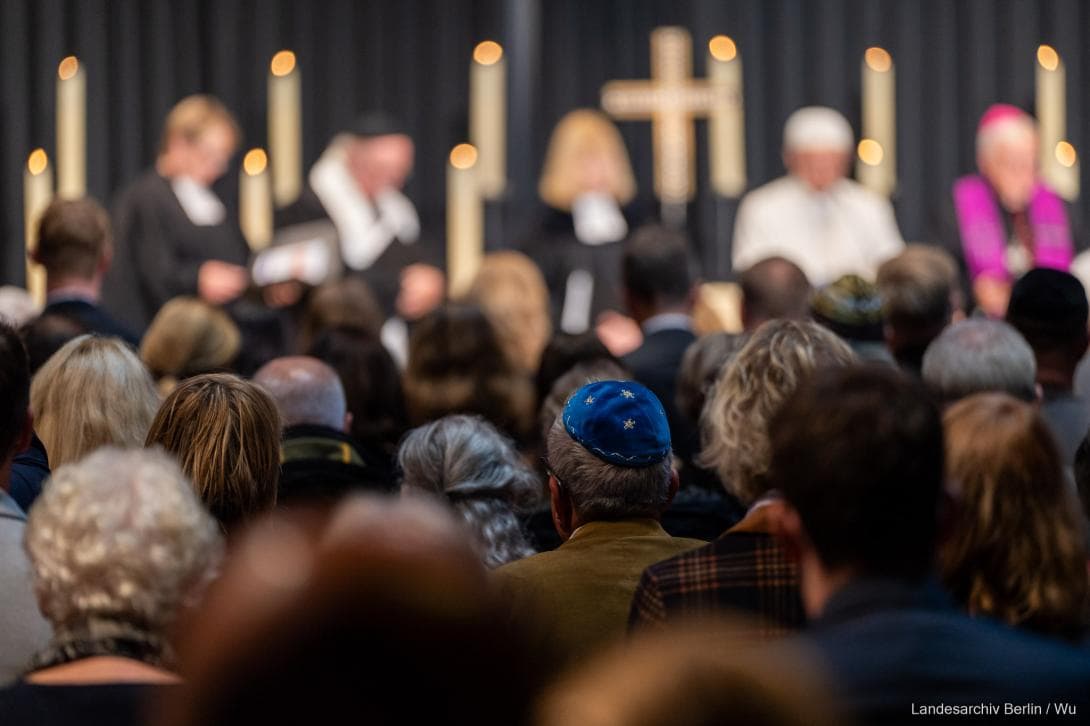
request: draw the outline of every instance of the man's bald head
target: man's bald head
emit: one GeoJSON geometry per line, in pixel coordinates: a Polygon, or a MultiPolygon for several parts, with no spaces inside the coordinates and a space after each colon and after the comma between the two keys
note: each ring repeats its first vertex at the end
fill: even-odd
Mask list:
{"type": "Polygon", "coordinates": [[[271,361],[258,370],[253,380],[268,392],[278,405],[285,428],[305,424],[325,426],[342,432],[346,426],[346,399],[342,383],[334,369],[315,358],[304,356],[288,356],[271,361]]]}

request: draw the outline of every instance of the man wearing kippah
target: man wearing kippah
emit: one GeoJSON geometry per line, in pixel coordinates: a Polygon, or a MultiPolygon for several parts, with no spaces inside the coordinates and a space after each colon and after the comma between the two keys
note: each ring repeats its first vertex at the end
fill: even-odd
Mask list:
{"type": "Polygon", "coordinates": [[[549,652],[556,651],[567,662],[581,659],[625,634],[630,603],[642,571],[651,564],[705,544],[699,540],[670,537],[658,522],[678,488],[678,476],[672,465],[670,432],[661,401],[643,385],[630,381],[598,381],[584,386],[572,395],[547,435],[546,448],[553,522],[564,543],[557,549],[508,564],[494,571],[496,579],[509,598],[514,616],[526,620],[549,652]]]}
{"type": "Polygon", "coordinates": [[[847,120],[832,108],[812,106],[799,109],[790,116],[784,128],[783,157],[788,174],[747,194],[739,208],[734,234],[732,252],[734,270],[742,271],[769,257],[780,256],[798,265],[815,287],[823,286],[850,272],[872,281],[879,265],[900,252],[904,245],[890,201],[846,177],[854,148],[853,132],[847,120]]]}

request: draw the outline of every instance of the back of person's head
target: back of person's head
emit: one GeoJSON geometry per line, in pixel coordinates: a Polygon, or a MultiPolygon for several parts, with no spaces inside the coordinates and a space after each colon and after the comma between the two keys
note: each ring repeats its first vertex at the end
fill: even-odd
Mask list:
{"type": "Polygon", "coordinates": [[[884,323],[882,302],[878,288],[872,283],[855,274],[847,274],[818,289],[810,299],[810,312],[814,321],[831,330],[847,342],[861,359],[892,363],[893,359],[884,343],[884,323]]]}
{"type": "Polygon", "coordinates": [[[517,251],[501,251],[487,254],[466,296],[466,302],[480,306],[492,323],[501,342],[513,363],[521,369],[529,373],[537,372],[543,350],[551,334],[551,325],[548,289],[541,271],[529,257],[517,251]]]}
{"type": "Polygon", "coordinates": [[[72,200],[56,199],[44,211],[39,223],[38,245],[34,254],[35,259],[45,267],[48,276],[55,282],[63,278],[86,280],[92,280],[97,273],[104,272],[112,253],[112,244],[109,217],[103,208],[90,197],[72,200]]]}
{"type": "Polygon", "coordinates": [[[940,568],[944,583],[960,604],[974,614],[994,617],[1010,624],[1056,636],[1079,640],[1085,631],[1088,588],[1085,525],[1064,475],[1061,458],[1048,426],[1033,406],[1002,394],[977,394],[952,405],[944,415],[947,459],[947,485],[956,518],[940,548],[940,568]]]}
{"type": "Polygon", "coordinates": [[[156,378],[178,380],[204,373],[229,371],[237,357],[241,346],[241,335],[237,326],[223,310],[197,298],[178,297],[169,301],[159,310],[142,339],[140,350],[142,359],[156,378]]]}
{"type": "Polygon", "coordinates": [[[579,363],[610,359],[619,363],[593,331],[578,334],[556,332],[549,341],[542,353],[535,381],[538,402],[543,401],[552,389],[555,382],[579,363]]]}
{"type": "Polygon", "coordinates": [[[678,372],[676,402],[679,411],[696,427],[699,423],[699,419],[707,396],[721,372],[729,361],[739,352],[748,340],[748,334],[742,333],[715,332],[701,336],[686,349],[678,372]]]}
{"type": "Polygon", "coordinates": [[[934,245],[910,244],[899,254],[883,263],[877,272],[877,285],[881,295],[886,322],[910,343],[916,345],[928,342],[950,323],[954,311],[954,300],[959,294],[957,264],[948,252],[934,245]]]}
{"type": "Polygon", "coordinates": [[[261,386],[274,400],[280,413],[282,425],[286,428],[303,425],[322,426],[340,431],[345,427],[347,410],[344,388],[335,370],[318,359],[306,356],[289,356],[272,360],[258,370],[253,378],[253,382],[261,386]]]}
{"type": "Polygon", "coordinates": [[[509,361],[490,322],[479,307],[463,305],[448,305],[431,312],[415,326],[410,337],[409,363],[403,380],[410,422],[417,425],[454,413],[476,414],[483,416],[508,434],[520,437],[528,431],[531,422],[533,398],[528,377],[509,361]]]}
{"type": "Polygon", "coordinates": [[[535,475],[522,461],[512,442],[482,418],[456,415],[446,417],[410,431],[402,443],[398,455],[403,493],[427,492],[449,503],[461,516],[473,534],[476,545],[486,565],[493,568],[533,553],[515,512],[534,501],[541,485],[535,475]]]}
{"type": "Polygon", "coordinates": [[[208,509],[228,531],[275,506],[279,476],[281,424],[276,404],[259,386],[229,374],[205,374],[182,381],[162,404],[149,430],[145,445],[162,447],[176,458],[208,509]]]}
{"type": "Polygon", "coordinates": [[[959,322],[946,328],[928,347],[923,359],[922,378],[931,392],[940,402],[949,403],[979,392],[1004,392],[1025,401],[1036,400],[1036,365],[1033,351],[1019,333],[1008,324],[1000,321],[973,318],[959,322]]]}
{"type": "Polygon", "coordinates": [[[144,365],[129,345],[117,338],[84,335],[67,342],[35,374],[31,387],[31,407],[35,417],[34,426],[48,453],[50,466],[54,467],[77,461],[100,446],[140,447],[161,402],[155,384],[144,365]]]}
{"type": "Polygon", "coordinates": [[[853,577],[879,577],[915,580],[925,578],[932,568],[944,471],[943,431],[939,412],[918,382],[884,365],[820,370],[798,389],[773,417],[769,426],[772,453],[769,474],[770,486],[781,492],[798,517],[807,538],[825,569],[851,572],[853,577]]]}
{"type": "Polygon", "coordinates": [[[715,471],[724,487],[747,506],[766,493],[770,451],[767,426],[769,420],[784,400],[790,396],[802,382],[819,368],[848,365],[856,360],[849,346],[832,332],[812,322],[785,320],[772,320],[759,327],[719,375],[706,400],[701,418],[702,449],[699,458],[701,465],[715,471]]]}
{"type": "Polygon", "coordinates": [[[548,433],[570,396],[579,388],[589,382],[603,380],[624,380],[630,378],[630,374],[611,357],[578,363],[556,380],[552,388],[541,404],[538,416],[538,423],[542,441],[547,439],[548,433]]]}
{"type": "Polygon", "coordinates": [[[246,533],[197,615],[180,635],[179,671],[185,683],[170,694],[160,726],[216,726],[243,723],[281,724],[358,722],[378,725],[441,723],[492,726],[526,723],[530,704],[541,684],[545,653],[529,652],[525,635],[512,624],[461,524],[445,508],[421,498],[384,499],[354,495],[341,502],[327,519],[281,516],[246,533]]]}
{"type": "Polygon", "coordinates": [[[48,312],[25,324],[20,330],[20,334],[25,344],[29,358],[31,375],[35,374],[60,348],[73,339],[90,332],[84,325],[74,318],[64,314],[48,312]]]}
{"type": "Polygon", "coordinates": [[[384,318],[381,307],[367,283],[355,276],[348,276],[341,279],[324,283],[309,293],[299,325],[299,350],[305,353],[324,332],[337,328],[354,329],[375,338],[379,337],[384,318]]]}
{"type": "Polygon", "coordinates": [[[1013,286],[1006,314],[1006,321],[1022,335],[1037,356],[1038,368],[1061,367],[1069,377],[1087,350],[1088,338],[1088,304],[1086,292],[1078,278],[1064,271],[1038,267],[1026,273],[1013,286]]]}
{"type": "Polygon", "coordinates": [[[306,353],[326,363],[336,371],[344,388],[347,410],[353,415],[349,432],[356,441],[382,449],[392,454],[407,428],[407,417],[400,373],[395,362],[378,338],[355,329],[342,327],[324,331],[306,353]]]}
{"type": "MultiPolygon", "coordinates": [[[[6,463],[17,453],[16,449],[26,434],[28,423],[28,415],[30,376],[27,353],[23,343],[16,331],[4,322],[0,320],[0,465],[6,463]]],[[[7,482],[0,482],[0,490],[7,490],[7,482]]]]}
{"type": "Polygon", "coordinates": [[[743,325],[746,330],[752,330],[767,320],[778,319],[806,320],[810,314],[808,306],[812,288],[804,272],[794,263],[780,256],[773,256],[757,262],[741,273],[739,281],[742,292],[742,311],[743,325]]]}
{"type": "Polygon", "coordinates": [[[628,299],[653,308],[682,305],[688,301],[696,280],[696,274],[686,235],[657,225],[647,225],[635,231],[624,244],[624,252],[622,260],[622,276],[625,292],[628,299]]]}
{"type": "Polygon", "coordinates": [[[165,643],[166,631],[185,606],[194,605],[204,586],[212,580],[222,552],[222,541],[215,524],[194,493],[188,480],[170,457],[158,452],[104,447],[77,463],[57,467],[29,515],[23,540],[33,568],[35,590],[41,611],[60,638],[133,636],[128,627],[139,632],[153,659],[169,659],[165,643]]]}

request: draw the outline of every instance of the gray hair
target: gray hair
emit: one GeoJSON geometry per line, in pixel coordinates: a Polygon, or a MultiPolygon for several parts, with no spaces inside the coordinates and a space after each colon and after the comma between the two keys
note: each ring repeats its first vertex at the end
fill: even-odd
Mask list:
{"type": "Polygon", "coordinates": [[[24,545],[33,568],[35,590],[41,612],[57,631],[79,630],[100,619],[126,622],[147,629],[151,635],[163,635],[183,606],[191,605],[213,576],[222,555],[222,540],[215,522],[201,504],[193,488],[176,463],[161,451],[104,447],[76,463],[58,467],[31,510],[24,534],[24,545]]]}
{"type": "Polygon", "coordinates": [[[925,383],[935,396],[946,404],[973,394],[987,391],[1004,392],[1026,401],[1033,401],[1036,397],[1036,363],[1032,349],[1020,334],[1010,325],[1001,321],[981,319],[968,319],[950,326],[928,346],[923,359],[922,376],[925,383]]]}
{"type": "Polygon", "coordinates": [[[570,436],[563,425],[562,416],[558,416],[548,433],[546,443],[549,466],[568,494],[575,510],[584,521],[608,520],[642,517],[658,517],[668,503],[670,482],[672,473],[672,457],[669,452],[661,462],[642,467],[626,467],[614,465],[596,457],[570,436]]]}
{"type": "Polygon", "coordinates": [[[631,376],[620,364],[609,358],[601,358],[578,363],[557,379],[540,406],[538,425],[542,440],[546,439],[554,422],[563,409],[567,401],[575,391],[588,383],[607,380],[631,380],[631,376]]]}
{"type": "Polygon", "coordinates": [[[534,553],[515,512],[540,497],[541,483],[535,473],[523,463],[512,442],[482,418],[463,415],[451,415],[412,430],[402,443],[397,457],[402,474],[402,493],[408,495],[423,492],[448,500],[474,534],[478,549],[486,565],[495,567],[534,553]]]}
{"type": "Polygon", "coordinates": [[[254,376],[253,381],[267,391],[277,405],[285,428],[304,424],[324,426],[338,430],[344,429],[347,407],[344,388],[335,370],[318,359],[307,356],[289,356],[276,359],[264,365],[254,376]]]}

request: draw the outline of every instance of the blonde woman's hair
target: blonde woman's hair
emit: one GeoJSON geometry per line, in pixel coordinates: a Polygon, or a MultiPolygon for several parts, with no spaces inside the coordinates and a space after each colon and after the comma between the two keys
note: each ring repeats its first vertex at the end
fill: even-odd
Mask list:
{"type": "Polygon", "coordinates": [[[173,107],[166,117],[160,142],[160,154],[165,152],[172,138],[181,137],[190,142],[194,142],[210,127],[216,124],[223,124],[229,128],[237,142],[241,139],[241,132],[236,120],[223,103],[211,95],[195,94],[184,98],[173,107]]]}
{"type": "Polygon", "coordinates": [[[167,302],[156,315],[143,338],[140,349],[141,357],[157,380],[166,380],[165,392],[169,393],[176,380],[203,373],[218,372],[230,368],[239,353],[241,342],[241,335],[236,325],[224,311],[198,298],[190,297],[176,297],[167,302]]]}
{"type": "Polygon", "coordinates": [[[1007,623],[1045,634],[1077,640],[1085,627],[1088,592],[1087,554],[1084,527],[1078,504],[1064,477],[1062,460],[1046,423],[1032,406],[1000,392],[970,396],[949,407],[944,417],[948,490],[954,502],[955,522],[939,551],[940,574],[950,592],[971,614],[992,616],[1007,623]]]}
{"type": "Polygon", "coordinates": [[[524,254],[512,250],[487,254],[466,297],[469,302],[480,307],[489,318],[510,360],[523,371],[536,373],[542,353],[551,335],[552,329],[549,306],[549,294],[544,278],[536,264],[524,254]]]}
{"type": "Polygon", "coordinates": [[[782,319],[769,321],[761,326],[721,373],[706,401],[701,417],[702,450],[698,459],[701,465],[714,470],[727,490],[747,506],[767,492],[766,480],[771,454],[767,427],[770,419],[785,399],[792,394],[803,380],[820,367],[852,364],[856,359],[849,346],[832,332],[814,323],[782,319]]]}
{"type": "Polygon", "coordinates": [[[34,426],[48,453],[50,466],[54,468],[77,461],[101,446],[136,447],[142,445],[160,401],[154,382],[148,371],[129,345],[116,338],[82,335],[66,343],[39,369],[31,384],[31,408],[35,417],[34,426]]]}
{"type": "Polygon", "coordinates": [[[579,165],[593,154],[602,154],[609,167],[609,192],[619,204],[624,205],[631,201],[636,193],[636,184],[624,142],[615,125],[601,112],[589,109],[577,109],[566,114],[558,123],[551,135],[539,184],[539,195],[546,204],[561,211],[570,211],[573,201],[583,190],[578,186],[581,175],[579,165]]]}

